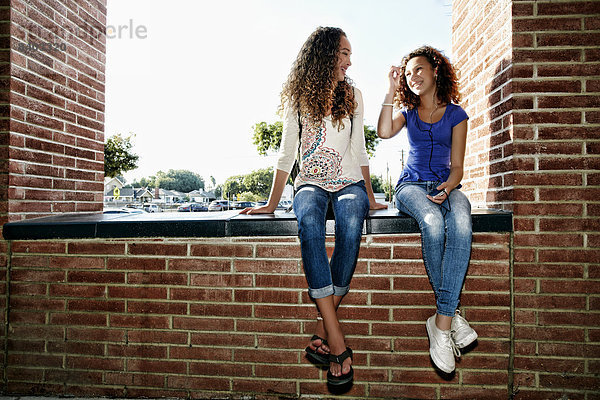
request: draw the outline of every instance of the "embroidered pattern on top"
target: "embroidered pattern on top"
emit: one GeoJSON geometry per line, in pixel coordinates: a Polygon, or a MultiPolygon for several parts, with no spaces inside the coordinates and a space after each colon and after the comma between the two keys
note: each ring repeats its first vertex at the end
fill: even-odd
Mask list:
{"type": "Polygon", "coordinates": [[[302,149],[302,166],[298,176],[304,181],[312,182],[328,190],[338,190],[353,183],[357,183],[357,180],[341,177],[343,173],[342,162],[342,156],[335,150],[331,148],[323,146],[326,140],[327,132],[325,121],[311,121],[312,123],[307,122],[310,118],[306,117],[303,122],[302,149]]]}

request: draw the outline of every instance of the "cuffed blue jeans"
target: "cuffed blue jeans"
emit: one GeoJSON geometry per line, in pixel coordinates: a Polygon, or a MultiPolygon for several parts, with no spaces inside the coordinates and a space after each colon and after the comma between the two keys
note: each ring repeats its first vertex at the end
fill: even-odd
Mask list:
{"type": "Polygon", "coordinates": [[[359,251],[364,221],[369,212],[369,202],[364,181],[359,182],[345,187],[336,192],[329,192],[317,186],[311,185],[304,185],[299,187],[293,201],[293,207],[298,223],[298,227],[304,271],[309,288],[309,295],[313,298],[323,298],[331,295],[342,296],[348,292],[351,279],[355,269],[359,251]],[[327,253],[325,244],[326,234],[326,215],[329,203],[331,201],[335,219],[335,248],[330,262],[327,253]]]}
{"type": "Polygon", "coordinates": [[[395,196],[398,210],[412,216],[418,223],[421,233],[423,259],[429,279],[435,293],[437,313],[446,316],[453,317],[458,306],[460,295],[470,259],[472,236],[471,207],[468,199],[463,193],[456,189],[451,191],[448,199],[440,206],[426,198],[427,193],[437,187],[441,182],[403,182],[397,186],[395,196]]]}

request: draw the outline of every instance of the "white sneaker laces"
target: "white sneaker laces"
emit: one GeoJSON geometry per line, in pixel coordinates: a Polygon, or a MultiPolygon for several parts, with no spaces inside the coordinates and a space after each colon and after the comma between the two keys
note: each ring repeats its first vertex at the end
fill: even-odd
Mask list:
{"type": "Polygon", "coordinates": [[[443,332],[442,330],[442,335],[446,338],[453,352],[456,357],[460,357],[461,353],[459,349],[456,345],[453,339],[452,335],[455,331],[451,331],[443,332]]]}

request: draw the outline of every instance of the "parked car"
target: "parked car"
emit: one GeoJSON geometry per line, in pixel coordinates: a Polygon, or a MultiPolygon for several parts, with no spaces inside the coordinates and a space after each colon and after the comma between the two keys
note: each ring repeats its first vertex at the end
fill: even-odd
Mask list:
{"type": "Polygon", "coordinates": [[[277,207],[275,208],[280,209],[286,209],[286,210],[292,206],[292,201],[288,200],[283,200],[279,202],[277,207]]]}
{"type": "Polygon", "coordinates": [[[180,212],[191,212],[191,204],[187,203],[181,204],[183,205],[178,206],[177,211],[180,212]]]}
{"type": "Polygon", "coordinates": [[[143,205],[143,209],[148,212],[153,213],[158,212],[162,212],[162,209],[156,204],[146,203],[143,205]]]}
{"type": "Polygon", "coordinates": [[[229,201],[227,200],[215,200],[210,203],[208,207],[208,211],[220,211],[229,210],[230,208],[229,201]]]}
{"type": "Polygon", "coordinates": [[[204,204],[197,203],[193,203],[191,206],[191,211],[194,212],[201,212],[208,211],[208,206],[204,204]]]}
{"type": "Polygon", "coordinates": [[[177,211],[180,212],[195,212],[208,211],[208,207],[205,205],[197,203],[185,203],[178,207],[177,211]]]}
{"type": "Polygon", "coordinates": [[[254,202],[246,201],[235,201],[237,202],[232,202],[231,207],[233,209],[244,209],[248,207],[254,207],[255,203],[254,202]]]}
{"type": "Polygon", "coordinates": [[[121,207],[117,208],[106,208],[103,210],[103,214],[144,214],[148,212],[142,209],[141,209],[126,207],[121,207]]]}

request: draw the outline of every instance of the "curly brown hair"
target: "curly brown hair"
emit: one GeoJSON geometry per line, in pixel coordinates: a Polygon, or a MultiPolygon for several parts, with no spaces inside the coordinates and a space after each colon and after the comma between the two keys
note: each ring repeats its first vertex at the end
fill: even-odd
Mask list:
{"type": "Polygon", "coordinates": [[[400,108],[405,107],[410,110],[417,108],[420,104],[420,97],[411,91],[407,84],[405,75],[407,62],[413,58],[420,56],[426,57],[433,69],[437,69],[436,88],[436,93],[439,100],[443,103],[460,103],[461,96],[458,90],[458,82],[454,68],[447,58],[438,50],[429,46],[423,46],[413,51],[404,57],[401,64],[401,70],[402,78],[400,81],[400,85],[396,92],[394,99],[395,105],[400,108]]]}
{"type": "Polygon", "coordinates": [[[303,45],[291,69],[290,73],[281,93],[281,100],[280,111],[288,103],[303,115],[310,115],[315,121],[319,121],[332,110],[331,118],[334,125],[338,125],[338,129],[343,129],[342,119],[353,114],[356,105],[352,88],[352,81],[347,77],[342,81],[338,82],[336,73],[341,36],[347,36],[341,28],[327,27],[318,27],[309,37],[303,45]]]}

